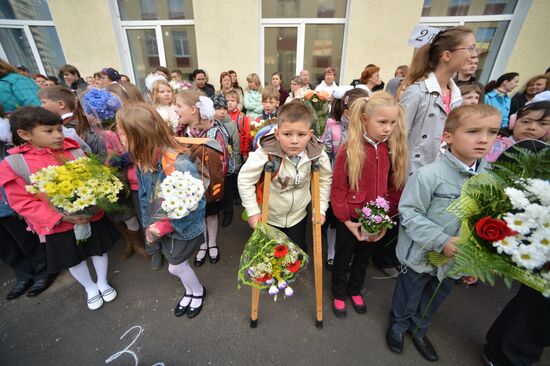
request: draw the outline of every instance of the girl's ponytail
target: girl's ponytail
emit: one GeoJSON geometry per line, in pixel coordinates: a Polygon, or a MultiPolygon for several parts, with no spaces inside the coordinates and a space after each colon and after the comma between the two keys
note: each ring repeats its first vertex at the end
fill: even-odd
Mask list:
{"type": "Polygon", "coordinates": [[[500,87],[505,81],[510,81],[519,76],[520,75],[516,72],[511,72],[501,75],[496,81],[494,80],[490,81],[486,86],[485,89],[485,93],[487,93],[491,91],[496,88],[500,87]]]}
{"type": "Polygon", "coordinates": [[[497,87],[496,82],[496,80],[492,80],[487,84],[486,85],[484,90],[485,94],[486,94],[490,92],[496,88],[497,87]]]}

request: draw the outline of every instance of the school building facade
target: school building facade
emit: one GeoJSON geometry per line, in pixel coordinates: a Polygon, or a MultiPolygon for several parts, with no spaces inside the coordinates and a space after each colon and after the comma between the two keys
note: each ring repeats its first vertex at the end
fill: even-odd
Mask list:
{"type": "MultiPolygon", "coordinates": [[[[410,63],[415,48],[407,44],[416,25],[421,24],[442,29],[458,25],[471,27],[476,37],[480,57],[479,80],[485,82],[509,71],[519,71],[522,83],[535,74],[543,73],[550,65],[550,48],[545,46],[550,29],[550,1],[543,0],[247,0],[4,0],[0,4],[0,57],[15,65],[22,64],[32,71],[55,76],[59,66],[66,63],[74,65],[81,71],[82,77],[89,76],[105,67],[112,67],[129,76],[133,82],[143,86],[144,76],[157,66],[180,69],[186,74],[199,67],[207,71],[212,84],[219,89],[219,73],[232,69],[238,73],[240,84],[246,86],[246,75],[253,72],[258,73],[263,82],[269,82],[272,72],[282,72],[284,84],[288,86],[290,78],[304,68],[310,70],[312,81],[322,76],[323,70],[330,65],[337,69],[337,82],[346,84],[359,77],[364,67],[371,63],[380,66],[382,79],[388,81],[398,65],[410,63]]],[[[422,34],[416,34],[414,38],[422,38],[422,34]]]]}

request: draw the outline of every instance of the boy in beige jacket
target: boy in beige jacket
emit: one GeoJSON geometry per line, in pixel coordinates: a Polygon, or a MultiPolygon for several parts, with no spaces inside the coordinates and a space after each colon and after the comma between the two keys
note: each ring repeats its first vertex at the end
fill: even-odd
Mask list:
{"type": "Polygon", "coordinates": [[[331,164],[322,144],[313,134],[311,128],[312,115],[308,108],[298,101],[286,104],[280,108],[277,120],[277,126],[274,131],[261,138],[258,149],[249,155],[248,159],[239,172],[238,185],[242,203],[247,212],[249,224],[253,229],[261,218],[261,209],[257,200],[256,187],[262,176],[265,164],[270,160],[274,162],[275,170],[272,175],[272,180],[269,199],[269,210],[268,223],[284,232],[288,237],[307,252],[306,238],[305,240],[307,208],[311,200],[310,186],[312,162],[318,159],[319,167],[321,224],[324,223],[326,210],[328,205],[332,174],[331,164]]]}

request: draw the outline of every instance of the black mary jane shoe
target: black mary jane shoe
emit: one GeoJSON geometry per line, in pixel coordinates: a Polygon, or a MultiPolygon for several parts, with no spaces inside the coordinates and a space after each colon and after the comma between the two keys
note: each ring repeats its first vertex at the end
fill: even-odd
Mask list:
{"type": "Polygon", "coordinates": [[[194,264],[194,265],[198,267],[198,266],[202,266],[204,263],[205,262],[207,249],[199,248],[197,254],[202,251],[206,252],[205,253],[205,256],[202,257],[202,259],[200,259],[197,257],[195,257],[194,264]]]}
{"type": "Polygon", "coordinates": [[[183,306],[181,305],[181,300],[182,300],[185,298],[192,298],[192,296],[190,295],[185,294],[178,304],[174,310],[174,313],[176,317],[180,317],[184,315],[188,311],[189,307],[189,303],[187,306],[183,306]]]}
{"type": "Polygon", "coordinates": [[[12,300],[17,298],[24,294],[32,285],[34,281],[30,280],[24,281],[16,280],[16,282],[14,286],[6,296],[6,300],[12,300]]]}
{"type": "Polygon", "coordinates": [[[195,317],[201,312],[204,302],[206,291],[205,287],[203,285],[203,294],[200,296],[192,296],[193,299],[202,299],[201,304],[196,308],[191,307],[191,302],[190,304],[187,311],[187,317],[190,319],[195,317]]]}
{"type": "Polygon", "coordinates": [[[208,255],[210,263],[214,264],[218,262],[220,258],[220,252],[218,246],[215,245],[215,246],[208,247],[208,255]],[[214,257],[213,258],[210,254],[210,249],[212,249],[215,248],[218,250],[218,255],[214,257]]]}

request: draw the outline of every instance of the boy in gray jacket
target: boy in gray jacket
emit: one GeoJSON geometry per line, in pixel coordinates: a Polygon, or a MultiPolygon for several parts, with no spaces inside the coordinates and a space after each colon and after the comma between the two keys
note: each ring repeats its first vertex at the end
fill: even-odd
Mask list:
{"type": "Polygon", "coordinates": [[[443,154],[441,159],[417,170],[410,178],[403,192],[399,205],[401,217],[398,243],[396,249],[397,256],[402,265],[402,271],[398,278],[393,297],[390,325],[386,337],[388,345],[393,352],[400,354],[403,349],[404,336],[407,331],[412,335],[413,343],[421,355],[429,361],[436,361],[439,357],[426,335],[431,317],[450,293],[454,280],[450,278],[445,278],[445,268],[437,268],[427,262],[426,254],[431,251],[440,252],[451,258],[458,251],[456,243],[461,221],[445,209],[460,196],[462,186],[468,178],[487,169],[488,165],[482,158],[492,147],[500,127],[500,111],[486,105],[470,105],[457,108],[450,113],[445,125],[444,138],[450,149],[443,154]]]}

